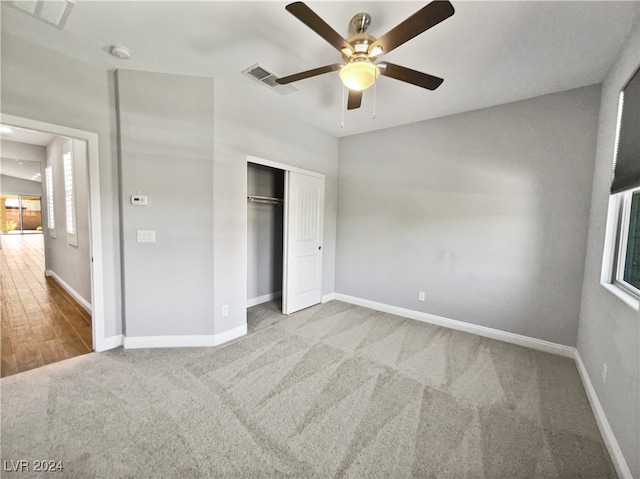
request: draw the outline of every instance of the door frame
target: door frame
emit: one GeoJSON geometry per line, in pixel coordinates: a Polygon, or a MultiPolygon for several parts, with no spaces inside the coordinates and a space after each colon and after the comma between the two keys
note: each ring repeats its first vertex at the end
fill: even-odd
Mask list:
{"type": "MultiPolygon", "coordinates": [[[[286,254],[288,243],[288,238],[286,234],[287,226],[288,196],[286,190],[286,186],[289,172],[294,172],[322,179],[326,181],[326,175],[316,172],[273,161],[257,157],[251,155],[247,155],[244,171],[245,177],[244,186],[244,197],[247,193],[247,169],[248,163],[252,163],[285,171],[285,194],[283,204],[284,211],[283,220],[283,273],[282,296],[284,300],[286,294],[287,264],[287,259],[286,254]]],[[[247,223],[246,208],[245,209],[245,233],[244,237],[245,247],[245,258],[248,258],[248,233],[246,227],[247,223]]],[[[246,293],[248,282],[248,278],[246,274],[247,267],[245,262],[245,310],[246,308],[246,293]]]]}
{"type": "Polygon", "coordinates": [[[90,243],[92,335],[94,351],[98,352],[109,349],[105,343],[105,322],[104,293],[105,283],[104,279],[101,214],[98,137],[96,133],[11,115],[0,114],[0,123],[18,127],[84,140],[87,145],[87,156],[89,203],[89,219],[90,243]]]}

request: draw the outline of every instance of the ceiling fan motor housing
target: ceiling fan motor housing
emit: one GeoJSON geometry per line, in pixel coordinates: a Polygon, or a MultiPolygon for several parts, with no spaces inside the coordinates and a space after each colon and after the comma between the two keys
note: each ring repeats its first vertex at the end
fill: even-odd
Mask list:
{"type": "Polygon", "coordinates": [[[347,49],[342,49],[341,51],[343,60],[348,63],[355,55],[360,54],[364,54],[369,57],[370,61],[374,61],[377,57],[367,54],[369,47],[372,43],[376,41],[376,38],[370,35],[363,33],[359,33],[348,38],[348,42],[354,47],[354,51],[350,51],[347,49]]]}

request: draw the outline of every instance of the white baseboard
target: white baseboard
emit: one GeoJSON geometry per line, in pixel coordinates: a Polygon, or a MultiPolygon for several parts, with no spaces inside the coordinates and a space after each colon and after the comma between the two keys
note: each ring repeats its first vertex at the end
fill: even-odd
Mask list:
{"type": "Polygon", "coordinates": [[[336,299],[336,293],[332,293],[322,296],[321,302],[324,303],[331,301],[336,299]]]}
{"type": "Polygon", "coordinates": [[[102,343],[95,348],[96,352],[101,352],[116,348],[124,345],[124,335],[116,335],[104,339],[102,343]]]}
{"type": "Polygon", "coordinates": [[[214,335],[178,335],[174,336],[152,336],[138,337],[124,336],[124,349],[155,348],[166,348],[189,347],[208,347],[215,346],[215,340],[214,335]]]}
{"type": "Polygon", "coordinates": [[[594,415],[601,434],[617,473],[619,479],[633,479],[631,472],[619,446],[618,442],[608,421],[585,366],[577,349],[574,356],[578,370],[587,394],[594,415]]]}
{"type": "Polygon", "coordinates": [[[337,300],[404,317],[440,326],[510,343],[567,357],[574,358],[575,348],[547,341],[477,325],[422,312],[402,308],[342,294],[336,292],[335,299],[337,300]]]}
{"type": "Polygon", "coordinates": [[[214,336],[215,345],[219,345],[240,337],[247,334],[247,327],[246,322],[245,324],[230,330],[216,334],[214,336]]]}
{"type": "Polygon", "coordinates": [[[124,336],[124,349],[155,348],[201,347],[211,347],[219,345],[247,334],[247,328],[246,324],[239,327],[220,333],[212,335],[184,335],[132,337],[128,336],[124,336]]]}
{"type": "Polygon", "coordinates": [[[91,304],[86,300],[58,275],[54,271],[50,270],[45,270],[45,276],[51,277],[70,295],[90,314],[92,313],[92,309],[91,304]]]}
{"type": "Polygon", "coordinates": [[[282,295],[281,291],[267,294],[255,298],[247,299],[247,307],[252,307],[281,297],[282,295]]]}

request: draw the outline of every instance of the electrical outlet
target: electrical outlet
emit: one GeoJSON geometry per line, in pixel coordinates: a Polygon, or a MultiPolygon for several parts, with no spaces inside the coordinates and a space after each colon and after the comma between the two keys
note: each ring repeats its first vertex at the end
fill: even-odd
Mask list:
{"type": "Polygon", "coordinates": [[[608,371],[608,366],[604,363],[603,362],[602,373],[602,379],[603,383],[606,383],[607,379],[608,371]]]}
{"type": "Polygon", "coordinates": [[[228,305],[224,305],[222,308],[222,315],[223,317],[227,317],[229,314],[229,307],[228,305]]]}
{"type": "Polygon", "coordinates": [[[419,298],[418,296],[419,301],[420,301],[424,302],[425,300],[425,292],[419,292],[419,298]]]}

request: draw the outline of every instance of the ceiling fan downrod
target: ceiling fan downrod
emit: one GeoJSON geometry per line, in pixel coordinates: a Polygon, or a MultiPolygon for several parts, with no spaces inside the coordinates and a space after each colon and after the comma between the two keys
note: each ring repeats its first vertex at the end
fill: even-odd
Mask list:
{"type": "Polygon", "coordinates": [[[371,16],[366,13],[358,13],[351,18],[350,25],[351,27],[356,34],[360,34],[365,33],[371,22],[371,16]]]}

